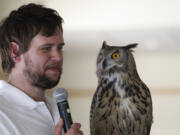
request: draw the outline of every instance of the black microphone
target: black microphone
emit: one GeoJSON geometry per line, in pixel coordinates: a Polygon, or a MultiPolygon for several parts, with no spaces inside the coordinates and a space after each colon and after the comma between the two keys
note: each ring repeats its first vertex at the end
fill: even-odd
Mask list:
{"type": "Polygon", "coordinates": [[[53,96],[56,101],[60,115],[61,119],[62,118],[64,122],[64,132],[66,133],[70,128],[73,122],[72,119],[70,112],[70,110],[67,99],[68,95],[67,91],[65,89],[61,88],[57,88],[53,93],[53,96]]]}

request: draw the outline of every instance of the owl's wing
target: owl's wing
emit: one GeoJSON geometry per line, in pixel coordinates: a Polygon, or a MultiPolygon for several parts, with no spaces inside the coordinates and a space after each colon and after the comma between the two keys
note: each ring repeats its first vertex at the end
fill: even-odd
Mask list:
{"type": "MultiPolygon", "coordinates": [[[[104,96],[103,95],[102,101],[98,103],[97,99],[94,98],[96,104],[92,107],[91,108],[91,114],[90,123],[91,135],[116,135],[123,134],[124,131],[123,131],[121,126],[123,125],[122,117],[120,117],[120,113],[119,110],[120,108],[115,109],[116,106],[114,101],[109,99],[109,96],[104,96]]],[[[111,92],[107,94],[112,95],[112,90],[107,90],[111,92]]],[[[103,94],[106,95],[107,91],[103,94]]],[[[118,97],[117,100],[119,101],[118,97]]],[[[110,96],[111,97],[113,96],[110,96]]]]}
{"type": "MultiPolygon", "coordinates": [[[[97,96],[97,93],[94,94],[96,95],[94,95],[91,107],[91,112],[90,123],[91,135],[111,135],[113,131],[114,127],[110,125],[112,125],[111,119],[110,121],[112,113],[112,106],[109,105],[109,100],[106,95],[107,91],[105,92],[104,92],[102,96],[97,96]]],[[[109,91],[111,91],[110,89],[109,91]]]]}
{"type": "Polygon", "coordinates": [[[139,134],[149,135],[150,133],[152,122],[152,101],[149,89],[148,88],[142,81],[138,86],[140,87],[130,87],[135,90],[132,90],[135,92],[133,97],[129,98],[130,100],[129,108],[133,111],[131,111],[136,122],[136,125],[139,125],[140,127],[135,128],[139,130],[139,134]]]}
{"type": "Polygon", "coordinates": [[[103,114],[104,114],[103,110],[99,109],[96,108],[93,112],[95,114],[90,116],[92,116],[90,119],[90,125],[91,135],[106,135],[107,133],[106,128],[107,130],[107,123],[105,118],[103,118],[103,114]]]}
{"type": "Polygon", "coordinates": [[[151,126],[153,122],[153,111],[152,113],[153,109],[152,102],[151,94],[149,89],[145,84],[144,82],[141,82],[141,85],[140,89],[143,93],[144,92],[145,97],[142,99],[141,98],[141,102],[145,103],[146,110],[145,119],[145,124],[146,122],[145,127],[145,128],[147,131],[147,135],[150,135],[151,126]]]}
{"type": "MultiPolygon", "coordinates": [[[[152,116],[151,118],[152,114],[150,112],[149,113],[147,108],[146,111],[148,113],[140,113],[137,109],[136,112],[137,113],[133,114],[135,121],[134,119],[135,129],[135,135],[142,135],[140,134],[146,135],[150,135],[151,126],[152,122],[152,116]]],[[[140,106],[138,105],[135,106],[140,108],[140,106]]]]}

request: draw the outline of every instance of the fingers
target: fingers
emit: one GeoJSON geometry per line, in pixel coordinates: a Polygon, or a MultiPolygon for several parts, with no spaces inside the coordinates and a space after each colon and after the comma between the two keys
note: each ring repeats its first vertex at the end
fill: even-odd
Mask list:
{"type": "Polygon", "coordinates": [[[73,123],[71,127],[65,135],[83,135],[83,132],[79,129],[81,128],[81,124],[79,123],[73,123]]]}
{"type": "MultiPolygon", "coordinates": [[[[81,124],[79,123],[73,123],[71,127],[65,135],[83,135],[83,132],[79,129],[81,128],[81,124]]],[[[60,120],[56,126],[55,129],[54,135],[62,135],[63,127],[63,121],[61,118],[60,120]]]]}
{"type": "Polygon", "coordinates": [[[56,126],[55,129],[54,135],[62,135],[63,124],[63,120],[61,118],[60,120],[56,126]]]}
{"type": "Polygon", "coordinates": [[[76,123],[72,124],[71,128],[77,130],[79,130],[81,128],[81,124],[79,123],[76,123]]]}

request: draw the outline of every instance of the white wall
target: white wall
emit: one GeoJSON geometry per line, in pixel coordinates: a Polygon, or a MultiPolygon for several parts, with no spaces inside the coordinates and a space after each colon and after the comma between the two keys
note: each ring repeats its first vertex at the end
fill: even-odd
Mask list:
{"type": "Polygon", "coordinates": [[[96,59],[98,52],[101,47],[102,41],[105,40],[110,44],[115,45],[119,45],[126,43],[136,42],[140,44],[134,53],[139,73],[142,79],[150,88],[153,93],[154,119],[154,122],[152,130],[152,135],[180,135],[179,117],[180,109],[179,110],[180,102],[179,94],[180,88],[180,44],[180,21],[179,12],[180,0],[25,0],[0,0],[0,19],[6,16],[11,10],[16,8],[23,4],[31,2],[36,2],[57,9],[64,19],[64,36],[66,44],[64,51],[64,72],[59,86],[74,91],[78,90],[89,92],[90,90],[90,94],[76,96],[72,95],[69,99],[74,121],[81,121],[85,135],[89,135],[89,111],[93,92],[95,91],[97,85],[96,70],[96,59]],[[157,89],[161,91],[159,95],[156,91],[157,89]],[[164,95],[167,89],[169,94],[164,95]],[[177,90],[175,94],[172,93],[173,90],[177,90]]]}
{"type": "Polygon", "coordinates": [[[96,28],[94,29],[103,28],[111,28],[109,29],[116,28],[139,28],[150,27],[154,28],[155,27],[180,26],[180,19],[178,16],[180,1],[178,0],[145,0],[147,1],[141,0],[87,0],[53,0],[45,2],[47,5],[57,9],[65,17],[67,28],[82,29],[87,29],[96,28]]]}

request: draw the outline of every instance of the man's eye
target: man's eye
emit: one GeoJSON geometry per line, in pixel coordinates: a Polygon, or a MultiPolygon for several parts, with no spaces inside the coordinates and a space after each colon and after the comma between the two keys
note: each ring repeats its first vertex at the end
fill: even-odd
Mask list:
{"type": "Polygon", "coordinates": [[[60,51],[63,50],[63,46],[58,46],[58,50],[60,51]]]}
{"type": "Polygon", "coordinates": [[[41,49],[44,51],[50,51],[51,49],[51,47],[45,47],[41,49]]]}

